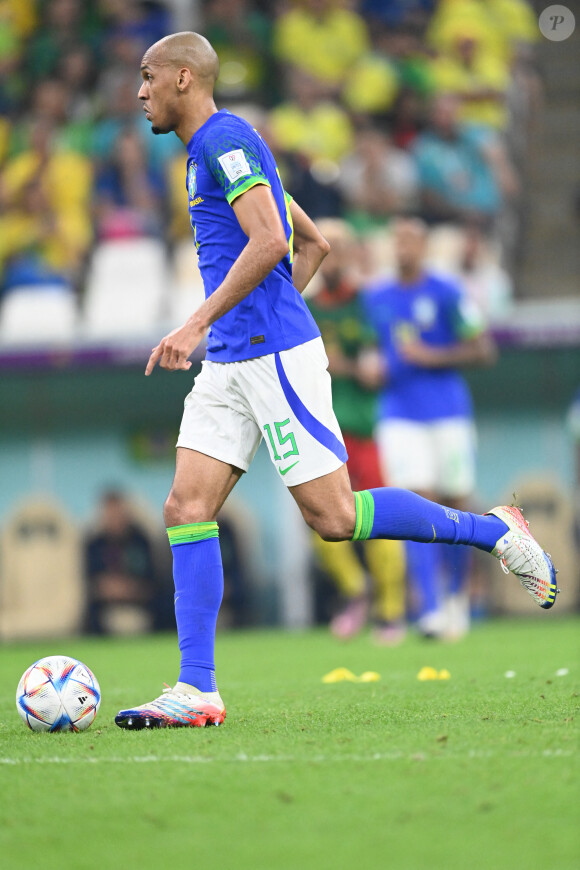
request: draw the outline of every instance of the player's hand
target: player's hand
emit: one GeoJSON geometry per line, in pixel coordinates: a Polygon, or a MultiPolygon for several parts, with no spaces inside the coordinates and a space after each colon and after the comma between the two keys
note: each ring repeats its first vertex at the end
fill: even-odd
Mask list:
{"type": "Polygon", "coordinates": [[[386,363],[374,348],[369,348],[362,351],[358,356],[357,363],[356,377],[359,384],[364,388],[368,390],[375,390],[380,388],[386,379],[386,363]]]}
{"type": "Polygon", "coordinates": [[[162,339],[160,343],[153,349],[145,370],[145,375],[149,376],[157,363],[160,367],[170,371],[189,370],[192,364],[189,358],[204,336],[206,330],[189,323],[175,329],[162,339]]]}
{"type": "Polygon", "coordinates": [[[417,339],[412,339],[401,342],[399,350],[401,356],[407,363],[421,367],[428,368],[436,368],[441,366],[441,356],[438,348],[429,345],[417,339]]]}

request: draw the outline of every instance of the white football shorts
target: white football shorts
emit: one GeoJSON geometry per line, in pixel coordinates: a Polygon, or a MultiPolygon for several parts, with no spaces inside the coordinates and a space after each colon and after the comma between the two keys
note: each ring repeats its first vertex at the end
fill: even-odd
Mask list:
{"type": "Polygon", "coordinates": [[[469,496],[475,488],[476,438],[475,426],[471,419],[455,417],[431,421],[417,421],[405,419],[392,419],[380,421],[377,426],[376,435],[383,472],[390,485],[417,491],[430,491],[439,495],[459,498],[469,496]]]}
{"type": "Polygon", "coordinates": [[[177,446],[192,449],[247,471],[263,437],[269,450],[271,459],[284,483],[290,487],[315,479],[338,469],[347,459],[346,449],[332,406],[331,381],[327,371],[328,361],[322,341],[319,337],[290,349],[248,360],[223,363],[205,360],[202,364],[202,370],[195,380],[193,388],[185,400],[184,411],[177,446]]]}

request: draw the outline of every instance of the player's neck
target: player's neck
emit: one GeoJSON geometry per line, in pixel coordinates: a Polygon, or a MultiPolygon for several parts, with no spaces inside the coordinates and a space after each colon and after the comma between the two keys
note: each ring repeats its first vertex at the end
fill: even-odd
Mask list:
{"type": "Polygon", "coordinates": [[[195,134],[206,122],[212,115],[219,112],[211,95],[198,98],[195,103],[185,115],[182,122],[175,129],[175,133],[186,147],[195,134]]]}
{"type": "Polygon", "coordinates": [[[423,272],[422,266],[417,268],[401,269],[399,271],[399,280],[401,284],[408,285],[413,285],[419,282],[422,276],[423,272]]]}

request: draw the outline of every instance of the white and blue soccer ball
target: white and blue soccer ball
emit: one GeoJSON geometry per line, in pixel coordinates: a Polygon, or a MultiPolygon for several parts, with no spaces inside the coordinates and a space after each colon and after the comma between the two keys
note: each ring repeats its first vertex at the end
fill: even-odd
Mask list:
{"type": "Polygon", "coordinates": [[[56,655],[43,658],[31,665],[25,672],[19,682],[16,694],[16,706],[23,721],[34,731],[82,731],[87,729],[95,719],[100,704],[101,694],[99,683],[89,668],[77,659],[68,656],[56,655]]]}

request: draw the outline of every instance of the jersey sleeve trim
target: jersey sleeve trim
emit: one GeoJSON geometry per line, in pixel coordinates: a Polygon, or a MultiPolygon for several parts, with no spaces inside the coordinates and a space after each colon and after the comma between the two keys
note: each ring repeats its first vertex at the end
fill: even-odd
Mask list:
{"type": "Polygon", "coordinates": [[[485,327],[482,325],[480,326],[464,324],[458,328],[458,337],[463,340],[470,340],[477,337],[485,332],[485,327]]]}
{"type": "Polygon", "coordinates": [[[486,329],[486,325],[485,320],[479,308],[472,300],[464,296],[457,301],[458,303],[455,312],[455,330],[458,337],[463,340],[470,340],[484,333],[486,329]]]}
{"type": "Polygon", "coordinates": [[[234,200],[240,195],[256,185],[264,185],[271,188],[270,182],[263,176],[253,176],[249,178],[233,191],[229,192],[226,196],[227,201],[231,205],[234,200]]]}

